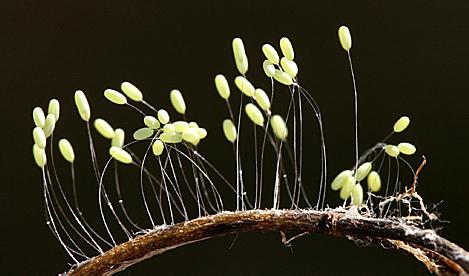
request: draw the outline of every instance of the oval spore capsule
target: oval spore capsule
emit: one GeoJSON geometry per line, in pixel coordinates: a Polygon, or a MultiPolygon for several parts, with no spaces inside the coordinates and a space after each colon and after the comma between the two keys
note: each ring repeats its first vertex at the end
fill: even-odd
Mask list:
{"type": "Polygon", "coordinates": [[[125,95],[134,101],[138,102],[142,102],[143,100],[143,95],[141,91],[133,84],[129,82],[122,82],[121,87],[122,93],[123,91],[125,95]]]}
{"type": "Polygon", "coordinates": [[[177,132],[181,132],[181,133],[185,131],[190,128],[188,123],[185,121],[177,121],[171,124],[175,127],[175,131],[177,132]]]}
{"type": "Polygon", "coordinates": [[[291,76],[285,72],[278,69],[275,69],[274,79],[279,82],[285,85],[291,85],[293,84],[293,80],[291,76]]]}
{"type": "Polygon", "coordinates": [[[288,134],[288,130],[286,125],[283,119],[280,115],[273,115],[271,119],[271,125],[274,133],[277,138],[281,140],[285,140],[287,138],[288,134]]]}
{"type": "Polygon", "coordinates": [[[354,185],[351,192],[352,199],[352,203],[355,205],[359,205],[363,203],[363,189],[361,185],[361,184],[358,183],[354,185]]]}
{"type": "Polygon", "coordinates": [[[230,90],[228,82],[224,75],[220,74],[218,74],[215,78],[215,85],[218,92],[221,98],[225,99],[223,100],[228,100],[228,99],[230,95],[230,90]]]}
{"type": "Polygon", "coordinates": [[[120,147],[122,148],[124,144],[125,140],[125,133],[123,129],[119,128],[117,128],[116,130],[115,128],[113,139],[112,137],[111,144],[113,146],[120,147]]]}
{"type": "Polygon", "coordinates": [[[392,157],[397,157],[399,155],[400,151],[398,147],[394,145],[386,145],[384,148],[386,154],[387,154],[392,157]]]}
{"type": "Polygon", "coordinates": [[[248,68],[248,61],[243,42],[240,38],[234,38],[232,42],[232,47],[236,66],[239,72],[243,75],[247,72],[248,68]]]}
{"type": "Polygon", "coordinates": [[[172,124],[167,124],[163,126],[163,132],[165,133],[169,133],[176,132],[176,129],[174,125],[172,124]]]}
{"type": "Polygon", "coordinates": [[[160,128],[160,122],[153,116],[145,116],[144,119],[144,124],[148,127],[156,130],[160,128]]]}
{"type": "Polygon", "coordinates": [[[349,30],[348,27],[344,26],[340,26],[338,30],[338,34],[339,40],[343,49],[348,52],[351,49],[352,43],[351,35],[349,30]]]}
{"type": "Polygon", "coordinates": [[[262,50],[266,58],[273,64],[278,64],[279,62],[279,56],[275,48],[269,44],[265,44],[262,46],[262,50]]]}
{"type": "Polygon", "coordinates": [[[264,122],[264,118],[261,111],[253,104],[252,103],[248,103],[245,107],[245,111],[250,120],[255,124],[259,126],[263,126],[264,122]]]}
{"type": "Polygon", "coordinates": [[[152,128],[144,127],[145,128],[141,128],[135,131],[133,135],[133,138],[138,141],[143,140],[144,140],[151,137],[154,133],[154,131],[152,128]]]}
{"type": "Polygon", "coordinates": [[[200,138],[198,133],[195,129],[189,128],[187,128],[182,134],[181,136],[183,140],[195,146],[197,146],[200,141],[200,138]]]}
{"type": "Polygon", "coordinates": [[[175,132],[171,132],[165,133],[164,131],[159,137],[159,139],[165,143],[179,143],[182,141],[182,137],[180,133],[175,132]]]}
{"type": "Polygon", "coordinates": [[[266,111],[270,110],[271,105],[270,100],[268,96],[263,90],[258,88],[258,89],[255,90],[254,94],[254,98],[256,102],[261,108],[262,110],[266,111]]]}
{"type": "Polygon", "coordinates": [[[206,138],[207,134],[208,134],[206,129],[204,128],[194,128],[194,129],[198,134],[200,139],[202,139],[206,138]]]}
{"type": "Polygon", "coordinates": [[[183,97],[181,92],[179,90],[175,89],[173,89],[170,93],[170,100],[174,108],[177,112],[181,114],[185,114],[186,109],[186,105],[183,97]]]}
{"type": "Polygon", "coordinates": [[[75,159],[75,156],[73,148],[70,142],[66,139],[60,139],[58,143],[59,151],[60,149],[61,154],[65,160],[71,163],[73,163],[75,159]]]}
{"type": "Polygon", "coordinates": [[[33,139],[35,144],[39,147],[43,149],[46,147],[46,137],[42,128],[38,127],[35,127],[33,130],[33,139]]]}
{"type": "Polygon", "coordinates": [[[114,130],[110,124],[106,121],[104,119],[98,118],[94,121],[94,126],[97,131],[104,137],[108,139],[112,139],[114,135],[114,130]]]}
{"type": "Polygon", "coordinates": [[[164,148],[164,143],[160,140],[155,140],[152,146],[152,150],[154,155],[156,156],[160,156],[163,152],[164,148]]]}
{"type": "Polygon", "coordinates": [[[292,45],[290,41],[287,37],[284,37],[280,39],[280,47],[283,54],[288,60],[293,61],[294,59],[294,51],[292,45]]]}
{"type": "Polygon", "coordinates": [[[275,74],[275,67],[269,60],[265,60],[263,63],[263,69],[266,76],[270,78],[274,76],[275,74]]]}
{"type": "Polygon", "coordinates": [[[48,112],[49,114],[53,114],[55,116],[56,122],[59,120],[60,112],[60,104],[58,100],[56,99],[51,99],[48,106],[48,112]]]}
{"type": "Polygon", "coordinates": [[[44,127],[45,121],[45,116],[44,112],[41,107],[35,107],[33,110],[33,118],[34,124],[38,127],[44,127]]]}
{"type": "Polygon", "coordinates": [[[235,79],[235,84],[240,91],[244,94],[249,97],[251,97],[254,95],[255,89],[254,87],[245,77],[241,76],[237,76],[235,79]]]}
{"type": "Polygon", "coordinates": [[[394,132],[396,132],[398,133],[403,131],[407,128],[410,123],[410,118],[406,116],[402,116],[396,121],[393,127],[394,132]]]}
{"type": "Polygon", "coordinates": [[[347,176],[340,191],[339,195],[341,199],[345,200],[350,197],[352,190],[356,182],[356,180],[353,176],[349,175],[351,176],[347,176]]]}
{"type": "Polygon", "coordinates": [[[368,189],[372,191],[373,192],[377,192],[380,190],[381,186],[381,180],[380,176],[377,171],[374,171],[370,172],[367,178],[368,189]]]}
{"type": "Polygon", "coordinates": [[[397,147],[399,148],[400,152],[407,155],[411,155],[415,153],[416,152],[416,148],[413,144],[405,142],[401,142],[403,143],[399,143],[397,147]]]}
{"type": "Polygon", "coordinates": [[[297,76],[298,72],[298,67],[296,63],[284,57],[283,57],[280,62],[281,62],[281,66],[284,72],[286,72],[291,78],[295,78],[297,76]]]}
{"type": "Polygon", "coordinates": [[[169,122],[170,118],[170,117],[167,111],[163,109],[159,109],[157,114],[158,120],[159,120],[161,124],[167,124],[169,122]]]}
{"type": "Polygon", "coordinates": [[[237,139],[237,131],[235,126],[231,119],[225,119],[222,125],[224,134],[227,140],[232,143],[237,139]]]}
{"type": "Polygon", "coordinates": [[[88,122],[90,118],[91,114],[90,107],[87,99],[83,91],[79,90],[77,91],[76,91],[74,96],[75,104],[78,110],[80,116],[84,121],[88,122]]]}
{"type": "Polygon", "coordinates": [[[45,166],[47,159],[45,151],[45,149],[39,147],[38,145],[34,144],[33,147],[33,156],[35,161],[38,166],[38,167],[42,168],[45,166]]]}
{"type": "Polygon", "coordinates": [[[44,133],[46,138],[50,137],[53,133],[55,129],[56,123],[55,115],[51,114],[48,114],[45,120],[45,123],[43,129],[44,133]]]}
{"type": "Polygon", "coordinates": [[[348,170],[344,170],[335,177],[331,184],[331,186],[332,190],[336,191],[342,188],[345,183],[346,183],[350,176],[352,176],[352,171],[348,170]]]}
{"type": "Polygon", "coordinates": [[[123,105],[127,103],[127,99],[124,95],[117,91],[112,89],[106,89],[104,92],[104,96],[110,101],[114,103],[119,105],[123,105]]]}
{"type": "Polygon", "coordinates": [[[356,176],[357,181],[359,182],[366,178],[366,177],[370,172],[372,168],[372,163],[370,162],[366,162],[364,163],[358,167],[357,171],[356,176]]]}
{"type": "Polygon", "coordinates": [[[132,157],[128,152],[123,149],[119,147],[112,146],[109,150],[109,154],[115,159],[120,162],[126,164],[130,164],[133,162],[132,157]]]}

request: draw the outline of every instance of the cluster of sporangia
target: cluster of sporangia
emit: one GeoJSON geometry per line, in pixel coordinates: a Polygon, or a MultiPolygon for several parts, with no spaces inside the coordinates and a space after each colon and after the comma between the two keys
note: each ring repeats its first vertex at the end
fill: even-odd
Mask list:
{"type": "MultiPolygon", "coordinates": [[[[377,171],[372,170],[372,162],[366,162],[351,170],[345,170],[338,174],[332,182],[330,187],[335,191],[340,190],[340,198],[344,200],[351,198],[353,204],[358,205],[363,203],[363,188],[360,183],[363,179],[367,178],[368,190],[372,192],[378,192],[381,187],[381,177],[377,171]]],[[[402,142],[396,146],[391,144],[383,144],[383,151],[389,156],[393,158],[398,158],[399,154],[411,155],[416,152],[415,146],[406,142],[402,142]]],[[[352,45],[352,41],[349,29],[345,26],[341,26],[338,31],[338,36],[342,47],[350,56],[350,50],[352,45]]],[[[403,116],[394,123],[393,132],[396,133],[404,131],[410,123],[410,119],[406,116],[403,116]]]]}
{"type": "MultiPolygon", "coordinates": [[[[184,141],[195,146],[203,139],[207,136],[207,131],[195,122],[177,121],[170,124],[170,116],[166,110],[161,109],[156,112],[157,118],[153,116],[144,116],[143,121],[145,126],[135,131],[132,137],[136,140],[145,140],[152,137],[152,151],[157,156],[162,154],[166,144],[176,144],[184,141]]],[[[46,140],[52,134],[59,115],[59,102],[55,99],[50,101],[47,117],[45,117],[43,110],[39,107],[34,108],[33,113],[34,122],[36,126],[33,131],[33,137],[35,144],[33,147],[33,154],[36,162],[39,167],[43,167],[46,163],[46,156],[45,152],[46,140]]],[[[123,163],[128,164],[133,162],[132,157],[124,148],[125,133],[123,129],[118,128],[114,130],[112,126],[103,119],[99,118],[94,121],[94,125],[97,131],[104,137],[111,140],[111,146],[108,153],[115,159],[123,163]]],[[[86,97],[82,91],[75,91],[75,103],[81,118],[88,123],[90,119],[91,115],[90,107],[86,97]]],[[[133,101],[145,103],[141,91],[131,83],[127,82],[122,82],[121,89],[124,94],[133,101]]],[[[178,113],[185,114],[186,108],[184,100],[180,91],[173,89],[170,93],[170,99],[173,106],[178,113]]],[[[74,162],[74,151],[69,141],[62,138],[59,142],[59,149],[63,157],[70,162],[74,162]]],[[[104,96],[110,101],[119,105],[123,105],[127,104],[127,98],[119,92],[111,89],[104,90],[104,96]]]]}
{"type": "MultiPolygon", "coordinates": [[[[345,170],[338,174],[332,182],[330,187],[335,191],[340,190],[340,198],[346,200],[351,197],[352,203],[358,205],[363,203],[363,188],[360,183],[362,181],[367,178],[368,191],[377,192],[381,189],[381,178],[378,172],[373,170],[373,162],[366,162],[357,167],[356,170],[345,170]]],[[[416,147],[410,143],[402,142],[397,145],[387,144],[383,146],[384,153],[393,158],[398,158],[399,154],[411,155],[416,152],[416,147]]],[[[394,133],[402,132],[408,127],[410,120],[406,115],[396,121],[393,128],[394,133]]]]}
{"type": "MultiPolygon", "coordinates": [[[[196,146],[207,136],[207,131],[195,122],[180,121],[170,122],[170,117],[167,111],[163,109],[155,110],[156,116],[145,116],[143,120],[145,126],[134,132],[133,137],[136,140],[152,139],[152,152],[159,157],[163,152],[166,144],[175,144],[183,142],[196,146]]],[[[262,89],[254,87],[247,79],[248,62],[243,43],[239,37],[232,40],[233,54],[238,71],[242,75],[235,78],[234,83],[241,92],[248,97],[253,99],[257,106],[253,103],[245,104],[245,113],[254,124],[263,127],[264,123],[264,117],[258,106],[263,110],[269,119],[274,135],[281,140],[286,140],[288,133],[287,127],[281,115],[272,115],[270,110],[271,101],[266,93],[262,89]]],[[[365,162],[353,170],[345,170],[336,177],[331,184],[332,190],[340,190],[340,197],[345,200],[351,197],[353,204],[363,204],[363,189],[360,182],[367,177],[368,189],[373,192],[379,191],[381,187],[381,180],[378,172],[372,170],[372,162],[365,162]]],[[[280,40],[280,47],[283,55],[281,59],[274,47],[268,44],[263,44],[262,51],[267,59],[263,63],[263,69],[266,75],[280,83],[288,86],[295,85],[298,68],[294,60],[294,53],[292,45],[288,38],[284,37],[280,40]]],[[[49,104],[47,117],[39,106],[33,109],[33,118],[35,126],[33,130],[33,154],[36,164],[42,169],[46,163],[46,141],[53,133],[60,114],[60,105],[58,100],[52,99],[49,104]]],[[[123,163],[128,164],[133,163],[132,156],[124,149],[125,131],[119,128],[115,129],[103,119],[99,118],[94,121],[95,129],[104,137],[111,140],[111,146],[108,152],[113,158],[123,163]]],[[[104,91],[104,96],[110,101],[116,104],[133,106],[127,102],[127,97],[134,101],[150,106],[144,101],[142,92],[135,86],[128,82],[123,82],[120,87],[125,96],[116,90],[108,89],[104,91]]],[[[75,93],[75,103],[81,118],[88,124],[91,116],[90,106],[84,93],[78,89],[75,93]]],[[[389,145],[384,146],[385,153],[392,157],[397,158],[400,153],[409,155],[415,153],[415,147],[409,143],[401,143],[397,145],[389,145]]],[[[226,78],[222,75],[216,75],[215,80],[215,85],[220,97],[228,102],[230,95],[230,89],[226,78]]],[[[185,115],[186,105],[180,90],[173,89],[170,93],[170,100],[175,110],[179,113],[185,115]]],[[[59,149],[64,159],[71,163],[74,163],[75,155],[71,143],[66,139],[61,139],[58,143],[59,149]]],[[[237,138],[237,130],[232,118],[223,121],[223,131],[227,140],[233,143],[237,138]]],[[[349,52],[352,44],[348,27],[342,26],[339,30],[339,40],[345,51],[349,52]]],[[[394,132],[401,132],[409,125],[410,121],[405,115],[394,124],[394,132]]]]}
{"type": "MultiPolygon", "coordinates": [[[[176,144],[184,141],[196,147],[207,135],[207,131],[195,122],[177,121],[171,123],[167,110],[161,109],[156,112],[156,116],[145,116],[143,120],[145,126],[134,132],[133,137],[136,140],[152,139],[152,151],[157,156],[162,154],[166,144],[176,144]]],[[[281,115],[271,115],[270,109],[271,103],[266,93],[262,89],[256,88],[244,77],[248,67],[248,62],[243,43],[241,39],[235,38],[232,43],[234,56],[238,70],[243,75],[235,78],[235,84],[243,94],[254,99],[260,108],[269,116],[272,129],[276,137],[282,140],[286,138],[288,133],[286,125],[281,115]]],[[[263,65],[266,75],[286,85],[294,84],[294,79],[298,71],[296,64],[293,60],[294,54],[292,46],[288,38],[281,38],[280,45],[284,56],[281,60],[275,49],[271,45],[265,44],[262,49],[267,58],[263,65]]],[[[47,138],[52,135],[59,116],[60,105],[58,100],[52,99],[49,104],[48,113],[46,117],[43,110],[40,106],[33,109],[33,119],[36,126],[33,131],[34,144],[33,149],[34,158],[38,166],[42,168],[46,163],[46,155],[45,150],[47,138]]],[[[99,118],[94,121],[95,129],[104,137],[111,140],[111,146],[108,153],[115,159],[126,164],[133,163],[132,156],[124,149],[125,131],[120,128],[115,129],[104,119],[99,118]]],[[[148,105],[143,99],[143,94],[136,86],[128,82],[122,82],[121,89],[125,95],[113,89],[105,89],[104,96],[110,101],[119,105],[128,104],[127,97],[134,101],[148,105]]],[[[80,90],[75,92],[75,103],[81,118],[88,123],[91,116],[90,106],[84,93],[80,90]]],[[[259,126],[264,126],[264,117],[258,107],[252,103],[248,103],[245,107],[246,114],[253,123],[259,126]]],[[[185,115],[186,105],[180,90],[173,89],[170,93],[170,100],[175,110],[179,113],[185,115]]],[[[226,78],[222,75],[217,75],[214,80],[218,92],[223,99],[228,101],[230,94],[230,89],[226,78]]],[[[73,163],[75,158],[73,147],[67,139],[61,139],[58,144],[60,152],[67,161],[73,163]]],[[[226,119],[223,123],[223,129],[226,139],[233,143],[237,138],[237,131],[232,119],[226,119]]]]}
{"type": "MultiPolygon", "coordinates": [[[[261,110],[265,112],[266,116],[269,118],[273,133],[278,139],[283,140],[287,138],[288,132],[285,122],[279,114],[272,115],[271,110],[271,101],[265,91],[259,88],[255,88],[253,84],[245,77],[248,69],[248,61],[243,42],[240,38],[235,38],[232,42],[233,52],[236,66],[241,76],[237,76],[234,80],[236,87],[246,96],[254,100],[257,106],[253,103],[249,103],[245,105],[245,112],[249,119],[256,125],[263,127],[265,119],[261,110]]],[[[299,69],[294,61],[294,53],[292,45],[288,38],[284,37],[280,41],[280,47],[284,57],[280,58],[274,47],[269,44],[263,44],[262,51],[267,59],[263,63],[263,68],[266,75],[287,86],[295,83],[295,79],[299,69]]],[[[224,75],[219,74],[215,78],[215,86],[220,96],[229,104],[230,90],[227,80],[224,75]]],[[[228,141],[234,143],[237,138],[237,131],[232,119],[223,120],[223,131],[228,141]]]]}

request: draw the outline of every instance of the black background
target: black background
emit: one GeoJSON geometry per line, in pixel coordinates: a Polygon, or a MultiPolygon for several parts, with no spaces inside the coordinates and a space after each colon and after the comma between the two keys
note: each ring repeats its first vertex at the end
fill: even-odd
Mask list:
{"type": "MultiPolygon", "coordinates": [[[[337,172],[353,163],[353,103],[350,76],[345,54],[340,47],[336,35],[338,26],[345,24],[350,27],[353,39],[352,51],[359,90],[360,148],[365,149],[387,134],[394,120],[404,113],[412,118],[411,128],[401,137],[417,145],[419,154],[425,154],[430,162],[421,175],[419,191],[429,203],[440,203],[438,210],[448,222],[441,234],[469,249],[468,229],[467,172],[469,104],[469,21],[467,17],[469,6],[465,1],[374,1],[185,1],[9,1],[2,3],[0,24],[1,116],[2,134],[0,212],[0,269],[3,275],[51,275],[67,270],[69,260],[45,225],[40,174],[31,157],[31,111],[34,106],[46,107],[50,98],[60,98],[63,112],[56,133],[76,140],[77,159],[87,159],[85,131],[73,107],[73,93],[77,88],[85,91],[91,103],[93,115],[108,118],[125,126],[136,121],[103,100],[102,91],[109,87],[118,88],[121,81],[130,79],[144,91],[146,100],[169,108],[168,91],[177,87],[184,92],[192,116],[208,128],[209,136],[200,149],[223,161],[217,154],[229,153],[229,146],[219,140],[219,125],[226,112],[213,87],[213,75],[222,72],[231,78],[236,75],[231,52],[231,39],[236,36],[243,37],[251,64],[249,75],[261,77],[262,55],[260,48],[263,43],[277,44],[280,37],[287,36],[292,40],[300,70],[301,84],[312,92],[322,108],[328,145],[330,178],[337,172]]],[[[280,275],[387,274],[425,274],[425,268],[414,259],[378,248],[358,247],[351,241],[319,235],[307,236],[296,242],[291,249],[281,246],[279,234],[243,234],[229,250],[233,237],[222,238],[182,247],[129,269],[121,275],[221,275],[280,275]]],[[[83,201],[96,201],[91,175],[84,172],[80,184],[87,194],[83,201]]],[[[218,164],[223,170],[232,167],[231,158],[218,164]]],[[[420,162],[419,155],[408,159],[415,168],[420,162]]],[[[329,192],[328,202],[335,205],[337,195],[329,192]]],[[[258,84],[267,89],[267,82],[263,79],[258,84]]]]}

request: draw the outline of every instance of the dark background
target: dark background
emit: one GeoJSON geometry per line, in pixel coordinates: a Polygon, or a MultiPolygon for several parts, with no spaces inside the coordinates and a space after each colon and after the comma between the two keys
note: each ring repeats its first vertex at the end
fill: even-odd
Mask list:
{"type": "MultiPolygon", "coordinates": [[[[2,3],[0,25],[0,59],[2,147],[1,159],[2,187],[0,194],[1,209],[0,272],[4,275],[52,275],[67,270],[69,259],[45,226],[40,174],[31,157],[31,111],[34,106],[46,107],[50,98],[60,98],[63,112],[56,133],[76,140],[77,158],[87,159],[86,141],[84,128],[73,107],[73,93],[77,88],[85,91],[91,103],[93,116],[104,116],[125,126],[136,121],[103,100],[102,91],[109,87],[118,88],[121,81],[130,79],[144,91],[146,100],[169,109],[168,91],[176,87],[185,93],[192,117],[202,122],[209,130],[209,138],[200,149],[217,160],[216,151],[229,151],[229,146],[217,139],[221,118],[227,114],[213,87],[213,75],[222,72],[231,78],[236,75],[231,52],[231,41],[236,35],[244,39],[250,61],[250,75],[261,80],[261,45],[267,42],[277,46],[279,38],[285,35],[292,40],[300,70],[301,83],[312,92],[322,108],[328,145],[330,177],[353,162],[353,111],[351,81],[345,54],[340,47],[336,35],[338,26],[345,24],[351,28],[353,39],[352,51],[359,91],[360,135],[361,149],[369,147],[387,134],[395,119],[406,113],[412,118],[411,128],[401,137],[417,145],[419,154],[425,154],[430,162],[421,175],[419,191],[429,203],[441,203],[437,209],[448,222],[440,234],[469,249],[467,210],[469,206],[466,196],[469,191],[466,173],[468,167],[469,87],[469,21],[467,17],[469,5],[464,1],[404,1],[400,4],[389,1],[186,1],[9,1],[2,3]]],[[[230,250],[231,236],[182,247],[129,269],[121,275],[218,275],[222,274],[237,275],[386,274],[425,274],[424,266],[412,258],[378,248],[358,247],[351,241],[319,235],[306,236],[294,243],[292,250],[281,245],[279,234],[242,234],[230,250]]],[[[80,185],[88,194],[82,197],[85,205],[96,200],[91,174],[82,173],[80,185]]],[[[231,159],[218,163],[223,170],[232,167],[231,159]]],[[[420,162],[419,155],[408,159],[415,168],[420,162]]],[[[328,202],[335,205],[337,195],[329,192],[328,202]]],[[[263,78],[260,86],[267,88],[267,82],[263,78]]]]}

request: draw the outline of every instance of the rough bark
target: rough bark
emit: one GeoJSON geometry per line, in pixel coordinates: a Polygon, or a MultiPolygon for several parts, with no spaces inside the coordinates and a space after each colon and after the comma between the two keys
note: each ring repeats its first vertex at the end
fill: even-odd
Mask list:
{"type": "Polygon", "coordinates": [[[237,233],[271,231],[303,233],[323,233],[338,236],[345,236],[354,240],[364,241],[370,244],[391,247],[411,254],[424,263],[430,272],[438,274],[467,274],[469,270],[469,253],[455,244],[439,236],[432,230],[425,230],[407,224],[401,220],[382,219],[365,217],[353,211],[333,210],[320,211],[308,210],[248,210],[250,211],[227,212],[199,218],[169,226],[162,227],[123,243],[94,258],[82,263],[77,267],[66,274],[73,275],[94,275],[111,274],[122,270],[143,260],[183,245],[203,240],[237,233]]]}

